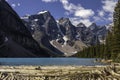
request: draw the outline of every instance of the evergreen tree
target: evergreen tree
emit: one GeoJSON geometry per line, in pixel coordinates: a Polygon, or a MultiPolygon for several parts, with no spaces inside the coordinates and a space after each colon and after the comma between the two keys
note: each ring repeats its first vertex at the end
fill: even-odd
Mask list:
{"type": "Polygon", "coordinates": [[[108,31],[107,37],[106,38],[105,51],[104,55],[105,57],[103,58],[108,59],[112,58],[111,57],[111,55],[113,51],[112,52],[113,46],[113,40],[114,38],[112,32],[108,31]]]}
{"type": "Polygon", "coordinates": [[[118,59],[119,57],[120,59],[120,0],[118,0],[118,3],[116,5],[113,17],[114,17],[114,22],[113,35],[113,40],[114,38],[113,43],[113,48],[112,49],[114,58],[118,59]]]}
{"type": "Polygon", "coordinates": [[[120,0],[119,0],[115,8],[114,17],[113,15],[114,19],[114,28],[113,29],[114,33],[113,37],[114,39],[114,43],[113,52],[116,53],[120,53],[120,0]]]}

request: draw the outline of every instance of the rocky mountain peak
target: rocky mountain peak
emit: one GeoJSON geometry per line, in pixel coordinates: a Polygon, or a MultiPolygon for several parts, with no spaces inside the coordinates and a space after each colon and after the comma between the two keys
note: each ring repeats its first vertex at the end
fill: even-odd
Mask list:
{"type": "Polygon", "coordinates": [[[74,25],[73,25],[69,19],[70,18],[65,18],[63,17],[59,19],[59,22],[60,28],[64,35],[65,35],[69,38],[68,39],[72,40],[75,39],[76,30],[74,25]]]}
{"type": "Polygon", "coordinates": [[[72,24],[69,19],[70,18],[65,18],[63,17],[59,19],[59,24],[65,24],[63,25],[67,24],[65,25],[69,24],[72,24]]]}
{"type": "Polygon", "coordinates": [[[96,23],[92,23],[90,26],[90,27],[95,26],[93,27],[97,27],[97,24],[96,23]]]}
{"type": "Polygon", "coordinates": [[[85,24],[81,23],[80,23],[76,26],[79,27],[86,27],[85,24]]]}
{"type": "Polygon", "coordinates": [[[92,23],[89,27],[90,30],[94,30],[98,28],[99,27],[95,24],[97,23],[92,23]]]}
{"type": "Polygon", "coordinates": [[[38,12],[38,14],[36,14],[41,16],[41,14],[44,18],[45,19],[50,18],[48,17],[52,17],[51,13],[48,11],[44,11],[46,10],[38,12]]]}

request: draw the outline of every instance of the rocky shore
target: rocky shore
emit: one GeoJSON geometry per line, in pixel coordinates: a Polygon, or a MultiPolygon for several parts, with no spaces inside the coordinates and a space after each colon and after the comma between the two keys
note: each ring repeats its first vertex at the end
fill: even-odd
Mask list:
{"type": "Polygon", "coordinates": [[[110,65],[108,66],[0,66],[0,80],[120,80],[120,65],[114,66],[116,65],[110,65]]]}

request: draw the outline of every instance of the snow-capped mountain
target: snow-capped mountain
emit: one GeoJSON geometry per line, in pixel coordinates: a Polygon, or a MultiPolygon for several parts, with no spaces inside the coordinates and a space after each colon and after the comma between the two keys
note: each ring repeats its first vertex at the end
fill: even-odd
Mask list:
{"type": "MultiPolygon", "coordinates": [[[[54,53],[56,53],[60,54],[65,53],[71,55],[76,53],[74,52],[80,51],[83,47],[80,46],[85,46],[86,48],[86,45],[85,44],[81,42],[82,45],[76,44],[75,38],[76,34],[76,32],[75,25],[74,27],[68,18],[62,18],[58,20],[60,21],[56,22],[55,20],[52,15],[51,15],[49,11],[42,11],[37,14],[29,16],[27,16],[27,18],[22,17],[22,19],[25,24],[32,34],[34,39],[41,45],[48,49],[49,50],[54,53]],[[76,45],[76,49],[75,47],[76,45]]],[[[79,40],[78,44],[80,42],[79,40]]]]}
{"type": "Polygon", "coordinates": [[[51,40],[53,40],[57,39],[61,36],[60,33],[59,29],[57,25],[57,23],[53,17],[50,13],[49,11],[44,11],[40,12],[34,15],[28,16],[27,17],[29,18],[26,18],[26,15],[25,18],[23,16],[22,19],[23,21],[29,30],[32,34],[33,38],[39,43],[39,45],[43,47],[49,51],[53,54],[59,56],[63,56],[63,52],[60,51],[51,44],[50,43],[51,40]]]}
{"type": "Polygon", "coordinates": [[[57,53],[65,53],[63,54],[69,56],[74,54],[86,47],[89,46],[98,44],[103,43],[104,43],[105,38],[107,31],[107,30],[106,26],[99,26],[94,23],[92,24],[88,27],[84,26],[86,25],[82,23],[80,23],[76,26],[73,25],[69,19],[70,18],[65,18],[63,17],[56,21],[49,11],[43,11],[36,14],[29,16],[22,17],[22,19],[25,24],[32,34],[34,38],[38,43],[46,48],[52,52],[57,53]]]}
{"type": "Polygon", "coordinates": [[[28,17],[27,19],[25,15],[25,19],[23,16],[22,19],[24,19],[25,22],[27,22],[26,26],[28,23],[29,27],[27,25],[28,28],[34,31],[35,27],[38,26],[41,31],[45,32],[45,35],[46,33],[49,37],[49,39],[56,39],[57,37],[59,32],[56,21],[55,20],[52,15],[51,15],[49,11],[44,11],[40,12],[35,15],[27,16],[28,17]]]}

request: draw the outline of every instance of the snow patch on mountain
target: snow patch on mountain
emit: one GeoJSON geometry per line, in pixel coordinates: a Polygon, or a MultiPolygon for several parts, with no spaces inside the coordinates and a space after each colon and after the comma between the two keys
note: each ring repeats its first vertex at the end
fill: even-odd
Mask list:
{"type": "Polygon", "coordinates": [[[69,39],[68,40],[67,36],[64,36],[63,38],[66,43],[69,39]]]}
{"type": "Polygon", "coordinates": [[[27,16],[23,16],[25,17],[21,17],[21,19],[25,19],[23,20],[30,18],[27,16]]]}
{"type": "Polygon", "coordinates": [[[65,42],[64,41],[64,45],[67,45],[67,41],[69,40],[65,35],[63,38],[65,42]]]}
{"type": "Polygon", "coordinates": [[[35,19],[33,20],[37,22],[39,20],[40,19],[35,19]]]}
{"type": "Polygon", "coordinates": [[[78,52],[75,48],[67,44],[66,45],[62,45],[55,40],[51,40],[53,41],[50,41],[51,45],[52,45],[56,48],[63,52],[65,56],[70,56],[78,52]]]}
{"type": "Polygon", "coordinates": [[[49,11],[40,11],[39,13],[38,11],[38,16],[39,14],[43,14],[49,11]]]}

